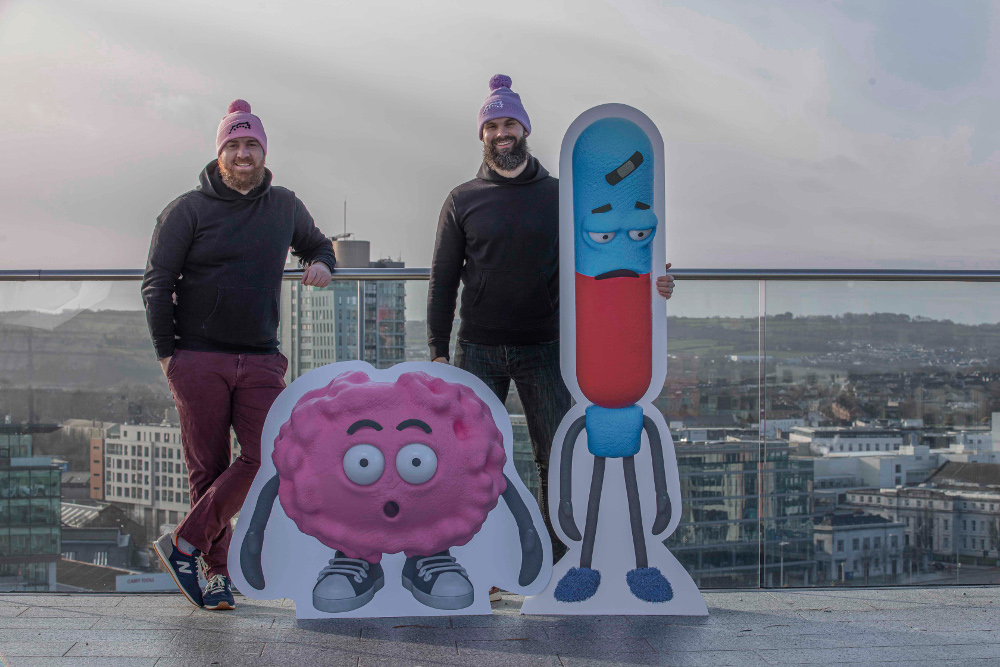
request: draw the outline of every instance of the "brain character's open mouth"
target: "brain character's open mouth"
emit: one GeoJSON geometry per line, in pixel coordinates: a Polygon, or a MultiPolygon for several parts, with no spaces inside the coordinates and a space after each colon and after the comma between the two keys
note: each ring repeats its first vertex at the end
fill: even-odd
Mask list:
{"type": "Polygon", "coordinates": [[[399,505],[394,501],[389,501],[384,505],[383,510],[386,515],[390,518],[393,518],[398,515],[399,511],[399,505]]]}

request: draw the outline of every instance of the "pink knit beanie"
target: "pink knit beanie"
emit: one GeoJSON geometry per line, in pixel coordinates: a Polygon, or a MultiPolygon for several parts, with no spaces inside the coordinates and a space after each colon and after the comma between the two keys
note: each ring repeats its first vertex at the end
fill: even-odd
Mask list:
{"type": "Polygon", "coordinates": [[[237,99],[230,103],[227,114],[222,120],[219,126],[217,136],[217,157],[228,140],[244,137],[252,137],[260,143],[266,156],[267,148],[267,138],[262,124],[259,118],[251,113],[251,108],[249,103],[241,99],[237,99]]]}

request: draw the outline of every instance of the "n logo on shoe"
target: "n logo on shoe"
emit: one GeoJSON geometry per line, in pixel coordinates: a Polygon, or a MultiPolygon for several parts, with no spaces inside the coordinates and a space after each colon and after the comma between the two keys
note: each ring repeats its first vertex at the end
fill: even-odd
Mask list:
{"type": "Polygon", "coordinates": [[[178,572],[186,574],[192,574],[190,563],[182,561],[178,563],[178,572]]]}

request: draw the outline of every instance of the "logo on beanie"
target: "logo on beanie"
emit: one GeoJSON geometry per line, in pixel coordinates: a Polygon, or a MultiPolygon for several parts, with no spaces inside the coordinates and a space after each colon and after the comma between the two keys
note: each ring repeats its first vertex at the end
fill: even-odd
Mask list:
{"type": "Polygon", "coordinates": [[[489,110],[494,108],[497,109],[502,109],[504,105],[502,100],[496,100],[483,106],[481,113],[485,113],[489,110]]]}
{"type": "Polygon", "coordinates": [[[246,121],[244,121],[233,124],[227,134],[230,134],[237,129],[244,128],[248,130],[252,130],[250,122],[246,121]]]}

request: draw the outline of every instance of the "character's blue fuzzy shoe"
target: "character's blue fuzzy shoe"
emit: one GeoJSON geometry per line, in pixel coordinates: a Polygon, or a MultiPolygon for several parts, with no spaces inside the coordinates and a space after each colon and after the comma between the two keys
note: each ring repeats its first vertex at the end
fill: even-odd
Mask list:
{"type": "Polygon", "coordinates": [[[633,569],[627,573],[626,577],[629,588],[635,597],[648,602],[667,602],[673,598],[673,592],[670,584],[658,568],[645,567],[633,569]]]}
{"type": "Polygon", "coordinates": [[[555,599],[562,602],[579,602],[591,598],[596,592],[600,583],[600,571],[588,568],[580,567],[569,569],[559,582],[554,592],[555,599]]]}

